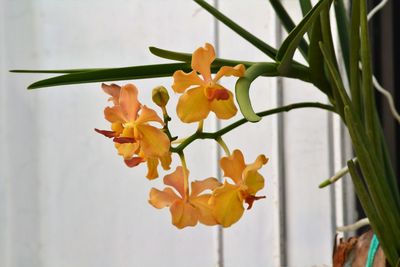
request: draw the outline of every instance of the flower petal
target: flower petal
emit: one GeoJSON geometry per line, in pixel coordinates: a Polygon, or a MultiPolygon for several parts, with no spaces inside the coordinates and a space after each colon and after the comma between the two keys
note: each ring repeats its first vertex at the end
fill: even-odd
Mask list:
{"type": "Polygon", "coordinates": [[[141,105],[138,100],[137,95],[138,97],[138,89],[132,84],[126,84],[128,85],[124,85],[121,89],[120,95],[119,102],[121,109],[122,112],[126,119],[126,121],[132,121],[136,120],[137,114],[139,110],[141,105]]]}
{"type": "Polygon", "coordinates": [[[205,194],[191,199],[190,201],[195,208],[197,209],[199,221],[204,224],[207,225],[214,225],[218,224],[212,213],[212,208],[208,203],[211,195],[209,194],[205,194]]]}
{"type": "Polygon", "coordinates": [[[124,128],[121,122],[115,122],[111,124],[111,125],[112,132],[113,130],[116,134],[116,136],[118,136],[123,132],[124,128]]]}
{"type": "Polygon", "coordinates": [[[166,207],[168,207],[172,205],[174,201],[179,200],[179,197],[175,194],[171,188],[166,188],[162,191],[158,190],[159,189],[152,188],[149,195],[149,203],[156,208],[159,209],[166,207]]]}
{"type": "Polygon", "coordinates": [[[124,159],[127,160],[131,159],[135,153],[138,149],[139,148],[139,144],[137,143],[125,143],[123,144],[115,143],[115,148],[116,146],[119,155],[123,156],[124,159]]]}
{"type": "Polygon", "coordinates": [[[183,122],[187,123],[196,122],[205,119],[208,115],[210,111],[209,102],[206,97],[204,93],[203,87],[198,87],[189,90],[180,97],[177,106],[177,113],[179,117],[183,122]]]}
{"type": "Polygon", "coordinates": [[[169,170],[170,169],[170,165],[172,161],[171,152],[167,152],[166,154],[165,152],[165,155],[160,157],[160,161],[163,169],[165,170],[169,170]]]}
{"type": "Polygon", "coordinates": [[[207,43],[206,42],[205,47],[201,47],[195,50],[192,56],[191,67],[202,75],[205,82],[207,82],[211,81],[211,74],[210,67],[215,58],[215,52],[214,48],[211,44],[207,43]]]}
{"type": "Polygon", "coordinates": [[[221,185],[221,183],[215,178],[211,177],[204,180],[198,181],[193,181],[191,184],[191,197],[195,197],[199,195],[202,192],[206,190],[212,190],[221,185]]]}
{"type": "Polygon", "coordinates": [[[199,86],[204,84],[204,81],[197,75],[196,71],[193,71],[189,73],[186,73],[181,70],[179,70],[174,72],[173,76],[174,82],[172,86],[173,90],[178,93],[182,93],[188,88],[195,85],[199,86]]]}
{"type": "Polygon", "coordinates": [[[225,76],[232,76],[241,77],[244,75],[245,71],[245,67],[243,64],[239,64],[233,67],[227,66],[225,66],[221,67],[214,77],[213,81],[216,82],[222,77],[225,76]]]}
{"type": "Polygon", "coordinates": [[[244,211],[243,202],[239,190],[238,186],[232,185],[226,182],[225,181],[224,185],[215,189],[209,202],[212,207],[213,211],[213,215],[216,220],[220,224],[224,227],[229,227],[240,219],[244,211]]]}
{"type": "Polygon", "coordinates": [[[109,138],[115,138],[116,134],[117,133],[113,131],[101,130],[100,130],[96,128],[94,130],[98,133],[103,135],[109,138]]]}
{"type": "MultiPolygon", "coordinates": [[[[164,182],[164,184],[168,185],[176,189],[178,193],[179,193],[181,197],[184,197],[185,193],[184,188],[184,180],[183,167],[179,166],[178,166],[174,172],[170,174],[165,176],[163,180],[164,182]]],[[[189,172],[187,169],[188,174],[189,176],[189,172]]]]}
{"type": "Polygon", "coordinates": [[[210,101],[215,99],[218,100],[228,100],[230,96],[229,91],[229,90],[218,84],[214,84],[216,85],[206,87],[204,92],[208,100],[210,100],[210,101]]]}
{"type": "Polygon", "coordinates": [[[164,123],[163,121],[153,109],[151,109],[144,105],[141,110],[140,116],[136,119],[136,123],[139,124],[140,124],[152,121],[158,122],[163,125],[164,123]]]}
{"type": "Polygon", "coordinates": [[[224,172],[224,176],[230,178],[238,185],[242,184],[243,180],[242,176],[243,172],[243,171],[246,167],[244,160],[243,153],[239,150],[234,150],[231,156],[227,157],[223,157],[220,161],[220,163],[221,167],[224,172]]]}
{"type": "Polygon", "coordinates": [[[146,177],[150,180],[154,179],[158,177],[158,172],[157,168],[159,163],[157,158],[151,157],[152,158],[147,158],[146,162],[147,162],[148,173],[147,173],[146,177]]]}
{"type": "Polygon", "coordinates": [[[189,203],[182,200],[177,200],[171,205],[170,210],[172,217],[172,224],[176,226],[177,228],[181,229],[188,226],[194,226],[197,224],[198,220],[198,211],[189,203]]]}
{"type": "Polygon", "coordinates": [[[104,111],[105,119],[112,123],[118,122],[121,123],[125,122],[126,119],[125,118],[121,111],[120,106],[115,106],[111,107],[106,107],[104,111]]]}
{"type": "Polygon", "coordinates": [[[234,103],[233,98],[233,94],[229,91],[228,90],[229,98],[226,100],[221,100],[215,99],[211,101],[210,106],[210,110],[214,112],[219,119],[227,119],[231,118],[236,115],[237,111],[237,109],[234,103]]]}
{"type": "Polygon", "coordinates": [[[136,129],[138,134],[138,139],[140,143],[141,148],[143,152],[146,157],[160,157],[165,155],[169,151],[170,145],[170,141],[167,135],[161,130],[153,126],[144,124],[136,125],[136,129]]]}
{"type": "Polygon", "coordinates": [[[250,195],[254,195],[260,190],[264,187],[264,179],[262,175],[258,172],[259,169],[268,162],[268,159],[263,155],[259,155],[255,161],[255,162],[247,166],[243,171],[244,183],[247,187],[247,191],[250,195]]]}
{"type": "Polygon", "coordinates": [[[137,166],[138,165],[143,162],[144,162],[144,159],[140,157],[133,157],[130,159],[125,159],[124,161],[127,166],[132,168],[133,167],[137,166]]]}
{"type": "Polygon", "coordinates": [[[114,84],[108,85],[104,83],[101,84],[103,85],[101,85],[104,92],[110,95],[111,97],[109,100],[113,101],[114,105],[118,105],[119,103],[119,99],[121,87],[118,85],[114,84]]]}

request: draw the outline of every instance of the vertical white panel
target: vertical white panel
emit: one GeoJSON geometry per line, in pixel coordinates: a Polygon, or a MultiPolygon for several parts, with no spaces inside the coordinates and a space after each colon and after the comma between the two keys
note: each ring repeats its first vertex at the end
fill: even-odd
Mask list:
{"type": "MultiPolygon", "coordinates": [[[[284,121],[285,159],[286,187],[287,229],[287,240],[288,266],[310,266],[327,264],[331,262],[331,251],[333,237],[332,233],[331,206],[331,195],[329,190],[318,189],[319,183],[329,177],[330,173],[329,167],[331,159],[329,155],[334,151],[329,151],[328,117],[326,111],[311,109],[302,109],[285,113],[283,117],[284,121]]],[[[318,89],[308,84],[295,80],[284,79],[283,84],[284,104],[309,101],[326,102],[326,97],[318,89]]],[[[298,1],[283,1],[297,22],[302,17],[298,1]]],[[[297,60],[301,60],[301,56],[297,55],[297,60]]]]}
{"type": "Polygon", "coordinates": [[[0,174],[4,182],[6,192],[5,209],[5,227],[6,235],[4,240],[6,244],[5,253],[5,261],[12,266],[41,266],[40,257],[40,219],[39,196],[40,181],[37,175],[37,154],[38,148],[36,140],[39,133],[37,122],[37,115],[38,103],[36,97],[26,91],[25,85],[31,80],[27,77],[17,77],[7,71],[17,65],[26,63],[32,66],[37,64],[35,50],[34,10],[30,1],[4,1],[1,8],[5,15],[1,17],[4,27],[4,37],[1,41],[4,45],[1,56],[4,64],[2,70],[4,85],[1,89],[1,96],[2,100],[1,107],[2,118],[1,123],[2,133],[0,146],[2,151],[1,160],[2,164],[0,174]]]}
{"type": "MultiPolygon", "coordinates": [[[[278,266],[273,258],[275,233],[277,228],[274,224],[274,192],[273,187],[277,178],[276,161],[274,137],[276,130],[276,125],[273,117],[268,117],[256,124],[248,123],[226,135],[225,140],[231,150],[238,148],[243,152],[247,163],[252,163],[259,154],[264,154],[271,159],[268,164],[261,169],[261,173],[265,178],[265,188],[257,194],[266,196],[268,198],[255,202],[252,210],[246,210],[241,220],[229,228],[224,230],[225,263],[227,267],[246,266],[278,266]]],[[[275,31],[275,16],[266,1],[225,1],[221,0],[219,6],[221,11],[255,35],[273,45],[275,41],[274,35],[275,31]]],[[[268,57],[241,37],[225,26],[221,24],[220,29],[220,43],[221,57],[231,58],[252,61],[267,61],[268,57]]],[[[251,97],[256,111],[266,110],[275,107],[276,78],[258,78],[252,86],[251,97]]],[[[235,79],[226,78],[224,82],[233,91],[235,79]]],[[[237,115],[231,122],[243,117],[239,111],[237,115]]],[[[224,126],[230,122],[223,122],[224,126]]]]}
{"type": "MultiPolygon", "coordinates": [[[[5,150],[0,148],[0,266],[4,266],[8,265],[7,260],[8,262],[7,251],[8,245],[7,222],[7,213],[9,210],[7,204],[8,197],[7,196],[8,191],[7,180],[5,176],[5,160],[7,156],[5,150]]],[[[0,8],[0,77],[0,88],[4,88],[6,84],[5,81],[5,75],[4,71],[5,67],[5,61],[4,57],[5,53],[5,0],[0,0],[0,6],[4,8],[0,8]]],[[[5,90],[0,90],[0,122],[5,121],[6,116],[5,115],[5,90]]],[[[5,127],[0,127],[0,140],[4,140],[6,136],[5,127]]]]}

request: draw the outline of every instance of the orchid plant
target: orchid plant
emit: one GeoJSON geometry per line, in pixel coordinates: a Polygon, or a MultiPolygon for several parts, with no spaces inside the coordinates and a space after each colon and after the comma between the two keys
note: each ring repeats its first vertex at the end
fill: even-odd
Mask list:
{"type": "MultiPolygon", "coordinates": [[[[231,152],[222,136],[247,122],[257,123],[262,117],[299,108],[318,108],[337,113],[348,128],[356,158],[348,160],[344,173],[350,172],[356,193],[386,256],[388,263],[392,266],[400,266],[400,197],[398,184],[389,158],[375,103],[370,49],[368,33],[366,0],[354,0],[348,13],[342,0],[319,0],[313,7],[310,0],[299,0],[304,18],[296,25],[279,0],[269,0],[289,35],[278,49],[274,48],[250,33],[203,0],[193,0],[199,5],[270,58],[268,62],[254,62],[217,58],[212,44],[206,44],[190,54],[171,51],[150,47],[150,52],[157,56],[178,62],[172,63],[104,69],[40,70],[15,70],[15,72],[57,73],[64,74],[30,84],[29,89],[71,84],[164,77],[172,77],[172,90],[180,95],[176,109],[179,119],[184,123],[198,123],[197,131],[185,139],[177,139],[171,133],[169,127],[171,119],[167,111],[169,96],[166,87],[158,87],[153,90],[153,100],[161,109],[162,117],[155,111],[140,103],[138,99],[139,90],[132,84],[120,85],[103,83],[102,88],[110,97],[111,106],[104,110],[105,117],[111,124],[110,130],[95,130],[112,140],[127,166],[134,167],[146,162],[148,170],[147,179],[158,178],[157,168],[160,163],[164,170],[169,171],[173,153],[179,155],[181,165],[164,177],[165,188],[161,190],[154,188],[150,190],[149,203],[157,209],[169,207],[174,225],[179,228],[195,225],[199,222],[206,225],[218,225],[229,227],[240,219],[244,212],[244,202],[251,208],[255,200],[264,198],[257,193],[264,187],[264,179],[258,170],[269,161],[266,156],[260,155],[250,164],[246,163],[242,152],[238,150],[231,152]],[[297,103],[257,113],[252,108],[249,92],[252,82],[260,76],[296,78],[311,84],[327,96],[330,104],[307,102],[297,103]],[[220,166],[226,179],[223,183],[212,177],[189,182],[189,169],[185,161],[184,150],[194,141],[199,139],[212,139],[219,143],[226,155],[220,159],[220,166]],[[231,119],[237,112],[235,100],[244,118],[214,132],[203,132],[203,123],[212,111],[219,120],[231,119]],[[336,54],[330,25],[333,20],[329,14],[333,5],[342,54],[336,54]],[[222,76],[231,76],[237,80],[234,93],[219,83],[222,76]],[[294,60],[296,50],[304,57],[306,65],[294,60]],[[344,66],[344,73],[340,72],[339,57],[344,66]]],[[[331,179],[321,185],[332,184],[331,179]]]]}

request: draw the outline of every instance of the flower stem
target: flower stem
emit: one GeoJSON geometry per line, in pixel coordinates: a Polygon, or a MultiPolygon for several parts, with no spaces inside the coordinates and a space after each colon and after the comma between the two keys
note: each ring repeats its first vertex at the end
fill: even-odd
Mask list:
{"type": "Polygon", "coordinates": [[[182,164],[184,179],[184,193],[185,191],[184,199],[187,200],[189,199],[189,184],[188,171],[185,158],[183,151],[181,151],[178,153],[182,164]]]}
{"type": "Polygon", "coordinates": [[[218,143],[223,149],[226,155],[229,157],[231,154],[229,150],[229,149],[226,144],[223,140],[222,137],[218,137],[215,139],[218,143]]]}
{"type": "MultiPolygon", "coordinates": [[[[245,118],[237,121],[215,132],[201,132],[197,131],[193,134],[185,139],[181,144],[175,147],[171,147],[170,151],[174,153],[179,153],[184,150],[184,148],[194,141],[200,139],[212,139],[216,140],[220,137],[234,129],[248,122],[245,118]]],[[[314,108],[318,108],[330,111],[335,112],[334,108],[333,106],[315,102],[303,102],[301,103],[297,103],[284,106],[272,109],[257,113],[256,114],[261,117],[265,117],[271,115],[283,112],[287,112],[293,109],[306,108],[312,107],[314,108]]]]}
{"type": "Polygon", "coordinates": [[[198,128],[197,127],[197,132],[202,133],[203,132],[204,120],[200,120],[202,121],[199,121],[198,128]]]}

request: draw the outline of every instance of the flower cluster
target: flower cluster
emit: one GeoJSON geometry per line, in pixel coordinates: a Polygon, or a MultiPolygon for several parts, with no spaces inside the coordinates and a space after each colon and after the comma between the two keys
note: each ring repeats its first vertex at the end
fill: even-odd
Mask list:
{"type": "MultiPolygon", "coordinates": [[[[232,155],[220,136],[211,137],[222,145],[227,155],[220,160],[220,165],[226,179],[222,182],[213,177],[189,183],[189,171],[186,164],[182,148],[171,146],[174,139],[169,132],[168,123],[170,119],[166,107],[169,97],[166,87],[158,87],[153,90],[152,99],[162,109],[163,119],[152,109],[140,103],[138,99],[138,90],[132,83],[123,86],[102,84],[102,88],[111,97],[112,107],[106,107],[104,111],[105,118],[111,123],[111,130],[95,130],[99,133],[113,140],[119,155],[122,156],[127,166],[134,167],[146,161],[148,170],[147,179],[154,179],[158,177],[158,166],[161,162],[162,168],[166,171],[170,169],[172,152],[179,154],[182,163],[171,173],[166,175],[163,181],[166,186],[162,191],[155,188],[150,189],[149,203],[157,209],[168,207],[171,213],[173,225],[179,228],[194,226],[199,222],[206,225],[220,225],[224,227],[229,227],[240,219],[244,212],[244,203],[248,204],[247,210],[251,208],[254,201],[265,197],[256,195],[264,186],[264,178],[259,172],[260,168],[267,163],[268,159],[263,155],[259,155],[253,163],[246,164],[241,150],[234,150],[232,155]],[[159,127],[153,126],[158,123],[159,127]]],[[[180,120],[185,123],[199,122],[199,128],[192,136],[200,138],[203,122],[212,111],[218,119],[230,119],[237,113],[233,93],[218,82],[224,76],[242,77],[246,68],[241,64],[234,66],[222,66],[213,78],[211,74],[211,66],[216,57],[214,49],[212,45],[206,43],[205,47],[200,47],[193,53],[191,63],[192,71],[188,73],[178,70],[173,75],[172,89],[177,93],[181,94],[176,109],[177,114],[180,120]]]]}

